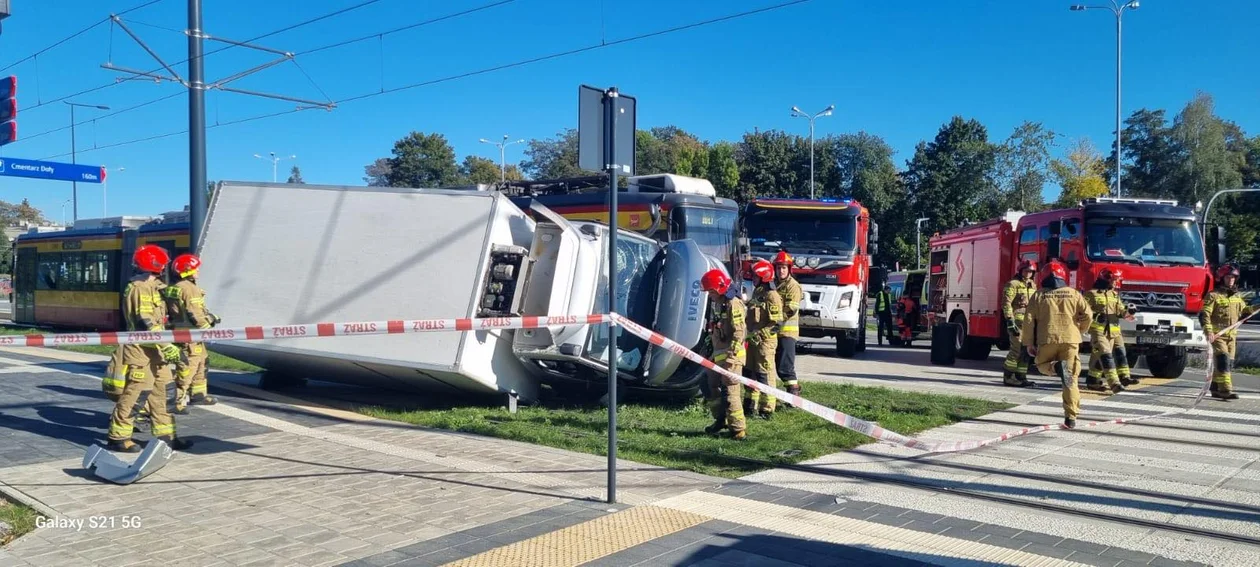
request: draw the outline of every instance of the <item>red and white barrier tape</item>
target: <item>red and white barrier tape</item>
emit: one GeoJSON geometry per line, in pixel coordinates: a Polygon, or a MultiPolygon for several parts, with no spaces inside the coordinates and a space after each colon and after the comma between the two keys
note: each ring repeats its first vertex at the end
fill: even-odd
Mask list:
{"type": "Polygon", "coordinates": [[[201,329],[180,329],[155,332],[119,332],[11,335],[0,336],[0,346],[20,346],[39,347],[81,345],[129,345],[301,338],[461,331],[486,331],[500,329],[521,329],[609,323],[610,316],[597,314],[538,317],[395,320],[340,323],[322,323],[201,329]]]}
{"type": "MultiPolygon", "coordinates": [[[[628,331],[651,343],[667,349],[706,368],[735,379],[748,388],[771,395],[780,400],[839,426],[858,432],[883,442],[921,450],[927,453],[939,453],[965,451],[1023,436],[1056,429],[1067,429],[1062,423],[1036,426],[1004,434],[990,439],[974,441],[933,441],[908,437],[801,397],[733,373],[720,367],[689,349],[614,312],[612,319],[628,331]]],[[[1105,424],[1131,423],[1188,412],[1197,406],[1209,390],[1213,369],[1213,357],[1209,356],[1206,373],[1206,379],[1194,402],[1188,407],[1174,409],[1158,414],[1078,424],[1075,428],[1092,427],[1105,424]]],[[[1210,337],[1209,343],[1218,336],[1241,326],[1251,315],[1210,337]]]]}
{"type": "MultiPolygon", "coordinates": [[[[616,313],[537,317],[394,320],[342,323],[323,323],[202,329],[184,329],[155,332],[123,332],[11,335],[0,336],[0,346],[44,347],[78,345],[127,345],[254,340],[441,332],[486,331],[501,329],[523,329],[613,323],[655,345],[665,348],[706,368],[735,379],[744,386],[770,395],[836,425],[861,433],[882,442],[918,449],[928,453],[965,451],[1022,436],[1066,427],[1061,424],[1050,424],[1026,428],[986,440],[974,441],[931,441],[908,437],[836,410],[730,372],[687,348],[616,313]]],[[[1077,428],[1109,424],[1131,423],[1188,412],[1196,407],[1209,391],[1213,369],[1213,357],[1208,356],[1205,381],[1191,406],[1156,414],[1080,424],[1077,428]]],[[[1209,343],[1220,335],[1238,328],[1257,312],[1209,337],[1209,343]]]]}

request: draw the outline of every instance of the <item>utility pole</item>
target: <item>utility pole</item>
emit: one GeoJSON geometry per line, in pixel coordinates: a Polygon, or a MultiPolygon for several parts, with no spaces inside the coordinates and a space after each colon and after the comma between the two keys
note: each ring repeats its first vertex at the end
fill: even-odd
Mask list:
{"type": "Polygon", "coordinates": [[[271,161],[273,166],[273,183],[278,183],[278,163],[284,159],[296,159],[297,155],[291,155],[286,158],[281,158],[276,156],[275,152],[269,152],[270,158],[264,157],[258,154],[254,154],[254,157],[268,161],[271,161]]]}
{"type": "Polygon", "coordinates": [[[305,105],[298,109],[321,108],[331,110],[336,105],[332,102],[315,102],[297,98],[233,88],[226,84],[295,58],[293,53],[207,35],[202,29],[202,0],[187,0],[188,29],[184,32],[188,35],[188,80],[183,78],[152,49],[141,40],[117,14],[109,18],[134,40],[163,67],[149,71],[142,71],[121,67],[109,62],[102,64],[102,68],[131,75],[133,79],[143,77],[159,83],[163,81],[176,82],[189,90],[189,178],[190,248],[195,252],[199,246],[207,208],[207,180],[205,106],[205,91],[211,89],[295,102],[305,105]],[[204,79],[204,39],[276,54],[278,59],[209,83],[204,79]],[[163,69],[169,74],[160,74],[163,69]]]}
{"type": "Polygon", "coordinates": [[[1122,147],[1121,122],[1121,61],[1122,50],[1121,33],[1122,29],[1121,22],[1124,9],[1135,10],[1139,8],[1140,4],[1139,0],[1130,0],[1122,5],[1115,0],[1111,0],[1111,6],[1097,6],[1075,5],[1070,6],[1070,11],[1084,11],[1092,9],[1103,9],[1112,11],[1116,19],[1116,119],[1115,197],[1121,197],[1121,151],[1122,147]]]}
{"type": "Polygon", "coordinates": [[[817,118],[824,116],[830,116],[834,109],[834,105],[830,105],[824,110],[815,115],[811,116],[803,112],[796,106],[792,107],[792,117],[803,117],[808,119],[810,127],[810,198],[812,201],[815,197],[814,176],[814,123],[817,118]]]}
{"type": "MultiPolygon", "coordinates": [[[[109,106],[99,105],[82,104],[62,101],[70,107],[70,115],[71,119],[70,123],[72,152],[72,164],[77,164],[76,153],[75,118],[75,107],[84,107],[93,108],[101,110],[109,110],[109,106]]],[[[72,181],[72,200],[73,220],[77,223],[77,181],[72,181]]]]}
{"type": "Polygon", "coordinates": [[[506,169],[505,158],[505,150],[506,146],[519,143],[523,143],[524,139],[520,139],[510,142],[507,141],[509,136],[505,134],[502,142],[492,142],[484,138],[479,139],[480,143],[485,143],[493,145],[499,148],[501,153],[501,182],[505,182],[505,173],[506,169]]]}
{"type": "Polygon", "coordinates": [[[918,218],[916,221],[916,269],[921,269],[921,228],[922,224],[931,219],[927,218],[918,218]]]}
{"type": "Polygon", "coordinates": [[[198,252],[207,206],[206,137],[205,125],[203,40],[202,27],[202,0],[188,0],[189,99],[190,175],[189,199],[190,207],[190,248],[194,254],[198,252]]]}

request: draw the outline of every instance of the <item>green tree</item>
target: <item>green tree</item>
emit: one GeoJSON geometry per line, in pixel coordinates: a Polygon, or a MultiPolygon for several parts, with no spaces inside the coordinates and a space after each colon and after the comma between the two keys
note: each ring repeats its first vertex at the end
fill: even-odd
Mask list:
{"type": "Polygon", "coordinates": [[[426,134],[413,131],[407,136],[397,141],[393,149],[393,157],[389,159],[390,171],[386,179],[391,187],[431,188],[451,186],[459,182],[459,173],[455,158],[455,152],[442,134],[426,134]]]}
{"type": "MultiPolygon", "coordinates": [[[[987,140],[987,129],[975,119],[965,120],[959,115],[940,128],[933,142],[919,142],[903,177],[907,190],[908,201],[904,209],[918,217],[930,218],[924,228],[925,234],[954,228],[962,225],[964,221],[976,222],[996,216],[998,207],[996,186],[993,177],[997,148],[987,140]]],[[[907,230],[898,234],[914,234],[914,226],[909,226],[907,230]]]]}
{"type": "Polygon", "coordinates": [[[1042,190],[1050,177],[1049,167],[1051,149],[1054,145],[1056,134],[1038,122],[1025,121],[1017,127],[1008,139],[998,148],[996,164],[997,170],[997,180],[1001,194],[999,205],[999,210],[1019,210],[1033,212],[1043,208],[1042,190]]]}
{"type": "Polygon", "coordinates": [[[1242,183],[1244,187],[1255,187],[1260,188],[1260,134],[1246,141],[1242,149],[1244,156],[1244,165],[1242,169],[1242,183]]]}
{"type": "Polygon", "coordinates": [[[1075,207],[1081,200],[1106,196],[1109,191],[1103,176],[1107,167],[1100,154],[1087,138],[1081,138],[1069,149],[1065,159],[1056,159],[1051,161],[1050,170],[1053,177],[1062,189],[1055,207],[1075,207]]]}
{"type": "Polygon", "coordinates": [[[1214,114],[1214,105],[1211,97],[1204,93],[1198,93],[1175,118],[1171,133],[1171,137],[1177,151],[1176,188],[1175,196],[1183,202],[1192,204],[1199,201],[1207,201],[1217,190],[1240,187],[1242,183],[1242,170],[1246,167],[1245,154],[1240,147],[1231,148],[1227,138],[1228,125],[1214,114]]]}
{"type": "MultiPolygon", "coordinates": [[[[1123,156],[1127,163],[1122,165],[1123,175],[1121,189],[1124,194],[1151,197],[1176,197],[1176,171],[1180,160],[1171,129],[1167,124],[1164,110],[1150,110],[1143,108],[1133,113],[1126,119],[1123,134],[1123,156]]],[[[1105,181],[1109,187],[1115,187],[1114,168],[1115,151],[1113,147],[1104,175],[1105,181]]]]}
{"type": "MultiPolygon", "coordinates": [[[[743,202],[753,198],[791,195],[794,187],[799,187],[802,181],[796,170],[796,156],[800,148],[796,142],[798,137],[775,130],[745,133],[735,152],[740,176],[740,180],[736,194],[736,199],[743,202]]],[[[808,185],[808,170],[803,182],[808,185]]]]}
{"type": "Polygon", "coordinates": [[[870,210],[872,218],[879,225],[883,240],[875,260],[877,265],[890,266],[900,258],[895,238],[889,238],[896,234],[892,229],[904,228],[904,220],[893,212],[905,205],[905,196],[896,167],[892,159],[893,150],[882,138],[865,132],[845,134],[826,140],[834,166],[834,175],[829,176],[829,187],[834,187],[839,196],[855,198],[870,210]]]}
{"type": "Polygon", "coordinates": [[[499,164],[490,159],[478,156],[468,155],[460,165],[461,183],[470,185],[477,184],[497,184],[504,176],[507,180],[514,181],[522,179],[521,172],[516,165],[510,164],[505,168],[501,168],[499,164]]]}
{"type": "Polygon", "coordinates": [[[290,175],[286,183],[293,184],[303,184],[305,183],[302,177],[299,167],[295,164],[291,169],[290,175]]]}
{"type": "Polygon", "coordinates": [[[722,141],[715,144],[710,148],[707,163],[707,173],[706,177],[714,186],[718,196],[733,199],[738,197],[738,188],[740,180],[740,169],[735,157],[737,148],[729,142],[722,141]]]}
{"type": "Polygon", "coordinates": [[[363,180],[368,186],[377,187],[389,187],[389,177],[391,169],[389,158],[378,158],[371,164],[364,167],[365,173],[363,180]]]}
{"type": "Polygon", "coordinates": [[[601,173],[583,170],[578,166],[578,134],[576,129],[569,128],[558,133],[556,137],[547,139],[533,139],[528,142],[525,151],[526,159],[521,164],[521,169],[532,179],[552,179],[578,177],[599,175],[601,173]]]}

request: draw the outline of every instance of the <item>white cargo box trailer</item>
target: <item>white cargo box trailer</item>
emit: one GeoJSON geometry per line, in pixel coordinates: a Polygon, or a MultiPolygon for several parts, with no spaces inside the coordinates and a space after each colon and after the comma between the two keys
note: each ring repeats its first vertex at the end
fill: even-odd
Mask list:
{"type": "MultiPolygon", "coordinates": [[[[518,247],[526,252],[533,239],[534,222],[500,193],[226,182],[219,184],[209,208],[200,250],[203,266],[198,282],[207,290],[207,303],[229,326],[476,317],[494,246],[518,247]]],[[[475,393],[516,392],[528,399],[536,395],[537,385],[512,351],[511,331],[488,331],[271,339],[212,344],[210,349],[281,373],[397,389],[454,390],[475,393]]]]}

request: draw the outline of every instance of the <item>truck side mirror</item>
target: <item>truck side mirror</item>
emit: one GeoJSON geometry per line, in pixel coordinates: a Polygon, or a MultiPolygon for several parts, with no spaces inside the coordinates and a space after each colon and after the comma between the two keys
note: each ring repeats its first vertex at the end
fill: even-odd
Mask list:
{"type": "Polygon", "coordinates": [[[749,254],[750,250],[750,245],[748,237],[741,237],[737,239],[737,244],[740,255],[745,255],[749,254]]]}
{"type": "Polygon", "coordinates": [[[1209,256],[1208,260],[1210,264],[1218,266],[1225,262],[1227,258],[1227,253],[1225,243],[1225,230],[1223,226],[1215,226],[1210,234],[1208,249],[1209,256]]]}
{"type": "MultiPolygon", "coordinates": [[[[879,228],[877,223],[871,222],[870,235],[870,242],[874,243],[878,242],[879,238],[879,228]]],[[[873,255],[876,252],[872,252],[873,255]]]]}
{"type": "Polygon", "coordinates": [[[1061,227],[1061,221],[1051,221],[1048,226],[1050,235],[1047,239],[1047,249],[1045,261],[1047,262],[1051,259],[1058,258],[1061,253],[1060,245],[1061,245],[1060,235],[1061,227]]]}

